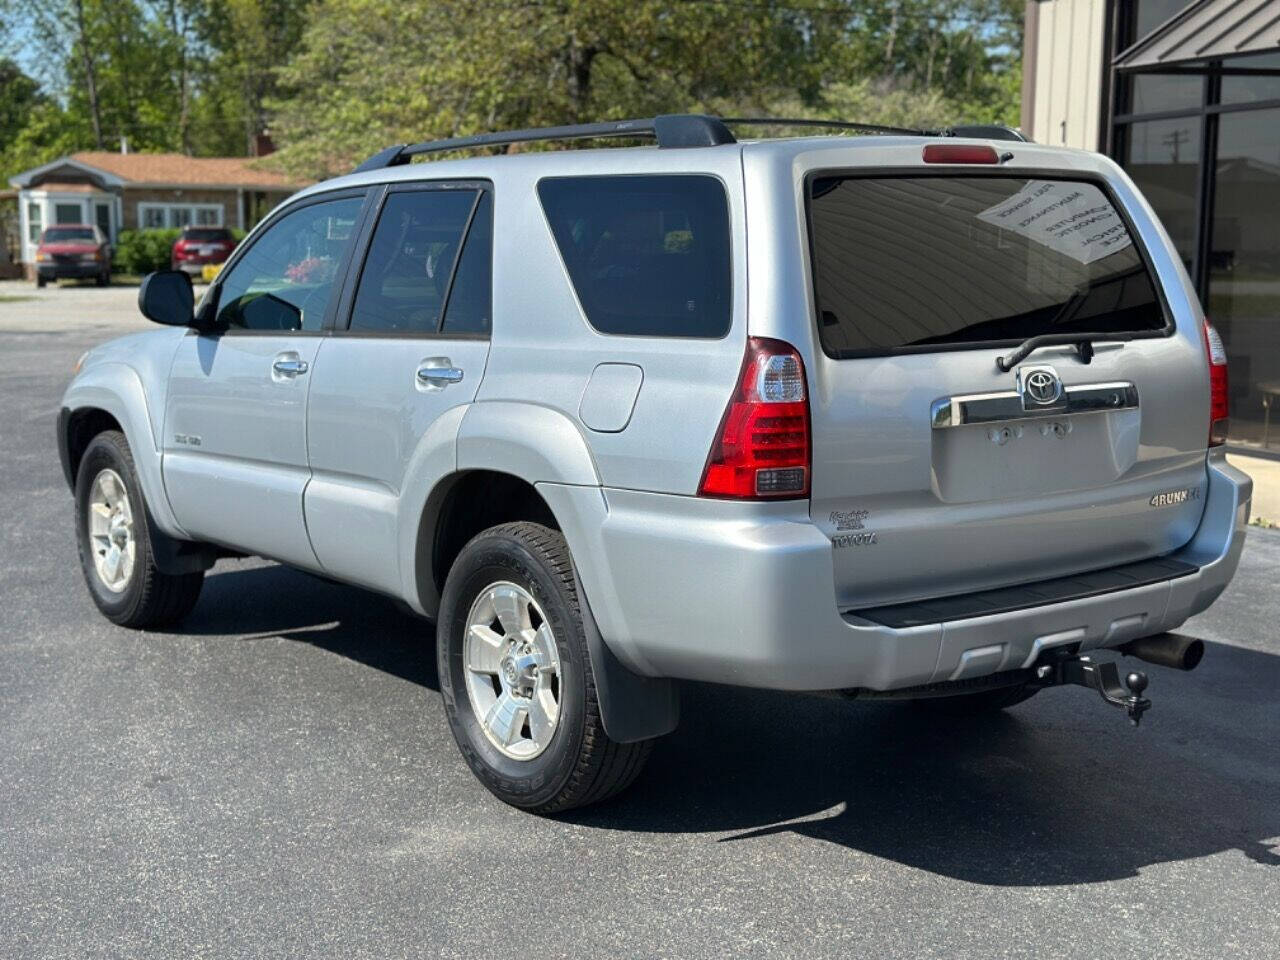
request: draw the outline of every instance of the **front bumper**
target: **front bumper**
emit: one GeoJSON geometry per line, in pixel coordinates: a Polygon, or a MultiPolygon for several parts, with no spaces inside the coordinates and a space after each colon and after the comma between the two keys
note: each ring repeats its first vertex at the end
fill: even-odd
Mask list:
{"type": "Polygon", "coordinates": [[[642,674],[790,690],[827,690],[859,687],[882,690],[977,676],[1029,666],[1048,648],[1070,645],[1080,650],[1117,646],[1135,638],[1170,630],[1209,606],[1227,586],[1238,564],[1249,514],[1252,481],[1217,454],[1210,456],[1205,510],[1197,533],[1172,558],[1196,566],[1195,573],[1134,588],[997,614],[895,629],[836,609],[830,542],[798,504],[744,505],[606,489],[607,511],[597,524],[582,524],[573,536],[590,542],[571,547],[605,559],[584,577],[587,596],[604,637],[619,658],[642,674]]]}
{"type": "Polygon", "coordinates": [[[100,261],[46,264],[42,263],[37,265],[37,272],[39,277],[46,280],[95,278],[104,274],[109,270],[109,266],[100,261]]]}

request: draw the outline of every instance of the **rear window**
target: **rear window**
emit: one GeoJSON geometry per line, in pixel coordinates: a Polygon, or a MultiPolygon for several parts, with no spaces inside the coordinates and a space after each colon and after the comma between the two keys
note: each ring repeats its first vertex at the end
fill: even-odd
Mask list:
{"type": "Polygon", "coordinates": [[[1035,335],[1082,332],[1108,334],[1161,331],[1167,324],[1152,278],[1122,217],[1097,185],[1078,181],[993,177],[918,177],[872,178],[824,176],[811,180],[810,220],[820,338],[826,353],[837,357],[881,354],[905,348],[1021,340],[1035,335]]]}
{"type": "Polygon", "coordinates": [[[590,324],[601,333],[644,336],[717,338],[726,334],[730,326],[731,282],[729,227],[726,195],[720,181],[706,175],[549,178],[538,183],[539,196],[568,273],[590,324]]]}
{"type": "Polygon", "coordinates": [[[183,230],[182,237],[187,240],[200,243],[211,242],[230,242],[232,238],[230,232],[225,229],[203,228],[188,228],[183,230]]]}

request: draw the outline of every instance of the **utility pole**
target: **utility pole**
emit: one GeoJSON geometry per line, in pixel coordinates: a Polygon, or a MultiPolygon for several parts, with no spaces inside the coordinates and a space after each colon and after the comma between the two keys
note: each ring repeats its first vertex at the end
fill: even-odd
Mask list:
{"type": "Polygon", "coordinates": [[[1171,147],[1172,153],[1172,164],[1179,164],[1180,146],[1185,143],[1190,139],[1190,133],[1184,129],[1178,129],[1162,139],[1162,143],[1167,146],[1171,147]]]}

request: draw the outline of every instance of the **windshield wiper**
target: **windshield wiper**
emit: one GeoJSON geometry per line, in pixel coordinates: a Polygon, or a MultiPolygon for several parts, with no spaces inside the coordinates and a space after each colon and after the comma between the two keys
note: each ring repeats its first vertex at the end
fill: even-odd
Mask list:
{"type": "Polygon", "coordinates": [[[1035,350],[1043,346],[1063,344],[1075,344],[1080,361],[1087,365],[1094,355],[1093,340],[1126,341],[1132,337],[1123,335],[1092,333],[1086,333],[1046,334],[1034,336],[1025,340],[1010,354],[997,358],[997,367],[1003,372],[1008,372],[1035,350]]]}

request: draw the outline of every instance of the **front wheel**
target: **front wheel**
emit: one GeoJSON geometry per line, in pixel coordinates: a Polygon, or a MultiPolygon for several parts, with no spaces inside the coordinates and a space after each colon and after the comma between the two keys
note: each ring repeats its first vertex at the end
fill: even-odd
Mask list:
{"type": "Polygon", "coordinates": [[[172,575],[161,572],[155,565],[148,526],[149,519],[128,443],[119,431],[103,431],[92,439],[79,464],[76,487],[77,535],[82,570],[91,596],[100,611],[111,621],[126,627],[151,628],[173,624],[187,615],[195,605],[202,587],[203,572],[172,575]]]}
{"type": "Polygon", "coordinates": [[[567,544],[560,533],[535,523],[521,522],[489,528],[467,543],[452,567],[446,582],[437,629],[440,686],[451,730],[471,770],[492,793],[509,804],[539,813],[553,813],[602,801],[631,785],[650,753],[652,740],[621,745],[604,732],[567,544]]]}

